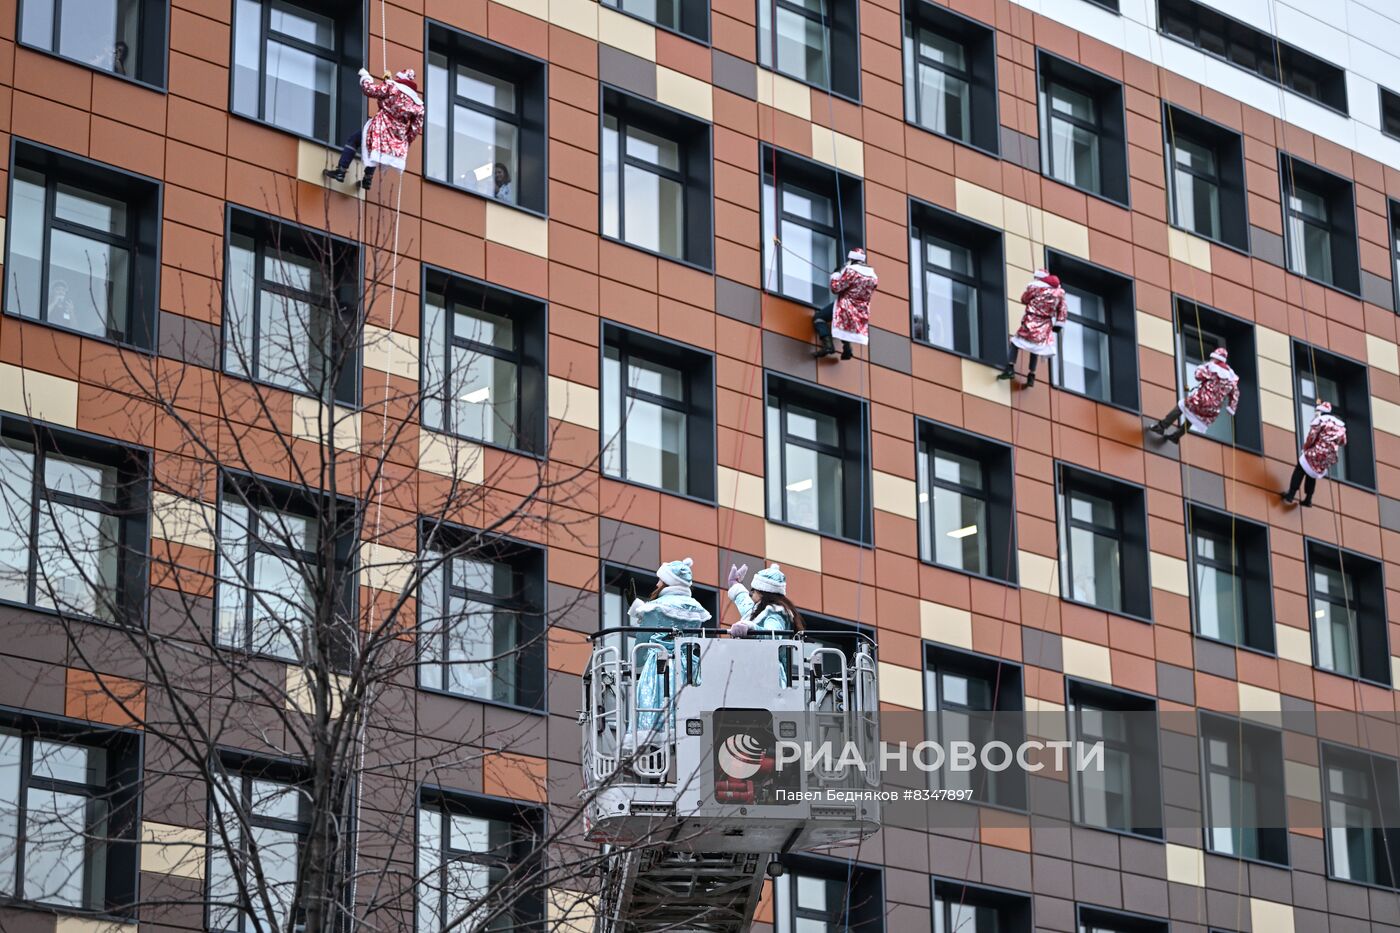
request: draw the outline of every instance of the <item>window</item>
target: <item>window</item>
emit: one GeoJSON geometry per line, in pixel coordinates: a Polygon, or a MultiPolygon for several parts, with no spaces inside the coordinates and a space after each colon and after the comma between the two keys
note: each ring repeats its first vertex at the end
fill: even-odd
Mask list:
{"type": "Polygon", "coordinates": [[[416,933],[437,933],[457,929],[504,931],[534,929],[544,918],[544,899],[534,855],[543,827],[543,816],[537,808],[425,789],[418,813],[418,881],[416,933]],[[512,891],[511,872],[519,889],[512,891]]]}
{"type": "Polygon", "coordinates": [[[1222,14],[1195,0],[1158,0],[1158,23],[1162,33],[1254,74],[1266,81],[1283,87],[1324,106],[1343,112],[1347,112],[1346,75],[1342,69],[1278,40],[1268,33],[1222,14]]]}
{"type": "Polygon", "coordinates": [[[861,400],[770,374],[767,382],[766,455],[768,518],[825,534],[869,543],[871,530],[866,406],[861,400]]]}
{"type": "Polygon", "coordinates": [[[1069,679],[1067,689],[1071,742],[1089,744],[1103,742],[1102,767],[1070,768],[1074,821],[1085,825],[1118,832],[1162,838],[1162,806],[1156,704],[1151,698],[1069,679]]]}
{"type": "Polygon", "coordinates": [[[1195,386],[1195,370],[1207,361],[1214,350],[1223,347],[1229,352],[1229,363],[1240,377],[1240,398],[1237,412],[1232,416],[1223,407],[1219,416],[1204,436],[1256,452],[1262,451],[1262,433],[1254,329],[1251,323],[1178,296],[1174,300],[1177,354],[1178,399],[1195,386]]]}
{"type": "Polygon", "coordinates": [[[545,658],[543,648],[544,560],[539,549],[444,526],[424,530],[422,581],[419,594],[419,676],[421,686],[463,696],[532,709],[542,707],[545,658]]]}
{"type": "Polygon", "coordinates": [[[1285,238],[1288,268],[1292,272],[1329,286],[1354,294],[1360,290],[1356,223],[1352,182],[1282,153],[1280,157],[1280,174],[1283,193],[1285,238]]]}
{"type": "Polygon", "coordinates": [[[357,73],[364,52],[360,5],[318,0],[294,3],[283,0],[236,0],[234,12],[231,111],[317,141],[338,146],[358,126],[364,112],[357,73]]]}
{"type": "Polygon", "coordinates": [[[1400,821],[1396,801],[1400,799],[1396,760],[1354,749],[1322,744],[1322,777],[1329,876],[1338,879],[1388,887],[1400,886],[1400,837],[1395,830],[1400,821]]]}
{"type": "Polygon", "coordinates": [[[904,27],[904,79],[906,120],[924,129],[995,154],[999,150],[997,105],[995,30],[945,8],[923,0],[905,6],[904,27]]]}
{"type": "Polygon", "coordinates": [[[702,43],[709,43],[709,0],[601,0],[605,5],[652,23],[662,28],[678,33],[702,43]]]}
{"type": "Polygon", "coordinates": [[[914,337],[936,347],[996,365],[1004,364],[1007,350],[1004,284],[1005,266],[1001,231],[917,201],[910,201],[910,256],[917,257],[911,268],[911,303],[914,337]]]}
{"type": "Polygon", "coordinates": [[[1039,101],[1042,169],[1046,175],[1065,184],[1124,205],[1128,204],[1128,185],[1123,88],[1119,83],[1042,51],[1039,55],[1039,101]]]}
{"type": "Polygon", "coordinates": [[[830,275],[843,265],[848,250],[863,243],[863,205],[861,181],[818,163],[764,146],[761,151],[763,178],[763,290],[812,306],[825,307],[834,303],[829,286],[830,275]],[[775,237],[782,245],[774,246],[775,237]]]}
{"type": "Polygon", "coordinates": [[[344,659],[353,643],[354,622],[350,611],[354,588],[335,578],[346,575],[353,536],[337,525],[338,506],[248,477],[231,477],[225,482],[219,510],[217,605],[217,640],[219,645],[296,662],[312,651],[344,659]],[[319,632],[311,626],[316,601],[333,592],[341,602],[332,631],[319,632]],[[335,534],[336,573],[319,583],[321,536],[335,534]]]}
{"type": "Polygon", "coordinates": [[[1392,259],[1392,300],[1395,308],[1400,314],[1400,202],[1391,199],[1388,204],[1392,259]]]}
{"type": "Polygon", "coordinates": [[[1347,427],[1347,443],[1338,450],[1338,461],[1329,474],[1334,479],[1370,489],[1375,487],[1375,473],[1367,367],[1361,363],[1325,351],[1295,340],[1293,344],[1293,362],[1298,421],[1297,432],[1299,450],[1306,437],[1318,399],[1331,402],[1333,415],[1343,420],[1347,427]]]}
{"type": "Polygon", "coordinates": [[[1169,933],[1169,925],[1167,921],[1145,916],[1082,906],[1078,906],[1078,933],[1169,933]]]}
{"type": "Polygon", "coordinates": [[[1166,140],[1168,193],[1172,224],[1197,235],[1240,250],[1248,250],[1249,242],[1242,137],[1234,131],[1168,104],[1164,104],[1164,128],[1166,140]]]}
{"type": "Polygon", "coordinates": [[[605,475],[713,502],[715,477],[714,361],[712,355],[607,322],[603,323],[602,470],[605,475]]]}
{"type": "Polygon", "coordinates": [[[425,89],[424,175],[499,202],[542,213],[546,204],[546,65],[541,60],[432,22],[428,26],[427,79],[425,89]]]}
{"type": "Polygon", "coordinates": [[[1400,138],[1400,96],[1386,88],[1379,88],[1382,131],[1390,136],[1400,138]]]}
{"type": "Polygon", "coordinates": [[[298,393],[341,402],[353,402],[357,396],[359,369],[355,315],[359,258],[356,245],[236,209],[230,209],[225,277],[224,371],[298,393]]]}
{"type": "Polygon", "coordinates": [[[933,933],[1032,933],[1031,899],[1029,895],[957,881],[934,879],[932,883],[933,899],[933,933]]]}
{"type": "Polygon", "coordinates": [[[52,722],[26,713],[6,712],[0,718],[0,836],[5,846],[0,865],[0,896],[57,907],[112,913],[126,911],[136,898],[139,796],[140,740],[136,734],[65,722],[52,722]]]}
{"type": "Polygon", "coordinates": [[[918,476],[918,498],[921,559],[948,568],[1010,582],[1015,582],[1012,449],[1004,444],[938,424],[923,422],[919,423],[918,476]]]}
{"type": "MultiPolygon", "coordinates": [[[[633,620],[628,615],[628,609],[635,599],[647,600],[657,583],[655,570],[642,570],[607,564],[603,567],[600,630],[620,630],[633,625],[633,620]]],[[[720,616],[719,594],[716,590],[696,584],[692,589],[692,595],[711,615],[715,626],[720,616]]],[[[633,638],[609,633],[602,641],[624,653],[630,649],[633,638]]]]}
{"type": "Polygon", "coordinates": [[[424,273],[424,313],[421,352],[422,424],[428,428],[504,447],[538,453],[545,449],[547,432],[545,343],[546,339],[546,310],[543,301],[430,267],[424,273]]]}
{"type": "Polygon", "coordinates": [[[1280,732],[1237,719],[1204,712],[1200,713],[1200,740],[1204,773],[1207,849],[1217,854],[1287,865],[1289,861],[1282,738],[1280,732]]]}
{"type": "Polygon", "coordinates": [[[773,883],[774,909],[774,933],[882,933],[884,913],[882,879],[879,870],[848,861],[809,856],[784,856],[784,862],[790,869],[773,883]]]}
{"type": "Polygon", "coordinates": [[[1266,526],[1200,505],[1188,502],[1186,507],[1192,571],[1192,600],[1196,635],[1269,653],[1274,651],[1273,617],[1271,593],[1268,532],[1266,526]]]}
{"type": "Polygon", "coordinates": [[[207,874],[208,894],[208,926],[210,930],[244,933],[270,929],[290,929],[299,924],[303,907],[295,902],[301,852],[310,828],[310,796],[304,786],[306,776],[296,767],[232,755],[215,765],[215,785],[211,788],[207,874]],[[243,878],[261,879],[250,899],[242,896],[243,878]]]}
{"type": "Polygon", "coordinates": [[[601,230],[604,236],[669,258],[708,268],[712,263],[711,207],[711,125],[611,88],[603,89],[601,230]]]}
{"type": "MultiPolygon", "coordinates": [[[[953,742],[970,741],[979,749],[996,740],[1015,749],[1023,739],[1023,696],[1021,667],[989,657],[926,643],[924,681],[928,738],[947,750],[953,742]]],[[[1002,771],[979,768],[960,772],[946,767],[930,775],[932,787],[972,790],[974,802],[1024,810],[1027,801],[1026,772],[1015,765],[1002,771]]]]}
{"type": "Polygon", "coordinates": [[[16,141],[13,152],[6,271],[5,312],[62,328],[148,350],[153,347],[158,297],[160,190],[157,182],[24,141],[16,141]]]}
{"type": "Polygon", "coordinates": [[[54,610],[66,615],[137,625],[144,619],[147,567],[148,520],[147,515],[148,455],[144,452],[70,435],[6,416],[0,419],[0,600],[54,610]]]}
{"type": "Polygon", "coordinates": [[[1059,506],[1062,589],[1065,598],[1109,611],[1145,618],[1151,615],[1145,499],[1143,488],[1099,474],[1062,464],[1059,471],[1059,506]]]}
{"type": "Polygon", "coordinates": [[[1084,395],[1103,402],[1136,411],[1139,405],[1138,384],[1138,351],[1135,332],[1136,318],[1133,280],[1110,270],[1052,251],[1047,251],[1047,267],[1062,281],[1068,305],[1068,318],[1057,340],[1058,351],[1053,360],[1054,383],[1058,388],[1084,395]]]}
{"type": "Polygon", "coordinates": [[[1388,686],[1391,681],[1382,563],[1357,553],[1309,540],[1307,544],[1307,560],[1314,646],[1314,663],[1319,669],[1388,686]]]}
{"type": "Polygon", "coordinates": [[[160,0],[20,0],[19,41],[27,46],[56,54],[83,65],[159,88],[166,84],[166,23],[168,4],[160,0]]]}
{"type": "Polygon", "coordinates": [[[855,101],[860,99],[859,56],[859,36],[857,6],[852,0],[757,0],[758,62],[761,67],[774,70],[805,83],[855,101]]]}

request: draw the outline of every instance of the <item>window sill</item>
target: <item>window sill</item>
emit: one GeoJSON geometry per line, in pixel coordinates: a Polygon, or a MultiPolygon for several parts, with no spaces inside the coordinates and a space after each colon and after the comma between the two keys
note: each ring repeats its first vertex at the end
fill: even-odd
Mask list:
{"type": "Polygon", "coordinates": [[[1132,830],[1120,829],[1085,823],[1077,820],[1071,820],[1073,826],[1106,833],[1120,837],[1125,837],[1160,844],[1166,846],[1166,841],[1164,835],[1153,835],[1132,830]]]}
{"type": "MultiPolygon", "coordinates": [[[[1237,441],[1227,441],[1190,429],[1186,436],[1208,441],[1215,443],[1232,450],[1240,450],[1263,457],[1263,452],[1260,447],[1237,441]]],[[[1178,391],[1178,402],[1185,393],[1178,391]]]]}
{"type": "Polygon", "coordinates": [[[1265,859],[1215,851],[1207,846],[1203,850],[1206,854],[1235,861],[1249,865],[1255,865],[1284,870],[1292,870],[1291,862],[1277,862],[1265,859]]]}
{"type": "Polygon", "coordinates": [[[1150,625],[1154,624],[1152,617],[1135,614],[1127,611],[1110,609],[1066,596],[1062,592],[1059,597],[1062,602],[1104,613],[1108,615],[1124,618],[1150,625]]]}
{"type": "Polygon", "coordinates": [[[1393,892],[1400,891],[1400,886],[1393,887],[1380,884],[1376,882],[1361,881],[1338,876],[1332,873],[1330,865],[1327,870],[1326,878],[1330,881],[1352,885],[1367,889],[1389,892],[1393,892]]]}
{"type": "Polygon", "coordinates": [[[1233,642],[1203,634],[1193,628],[1193,638],[1213,644],[1229,648],[1241,650],[1262,657],[1277,659],[1278,655],[1276,650],[1268,650],[1241,643],[1233,642]]]}
{"type": "MultiPolygon", "coordinates": [[[[356,414],[361,413],[362,407],[359,399],[347,400],[336,398],[328,400],[311,392],[293,389],[268,382],[264,380],[239,373],[230,371],[222,365],[222,359],[217,370],[221,375],[247,383],[260,389],[285,392],[292,396],[311,399],[319,403],[350,409],[356,414]]],[[[362,387],[362,379],[357,379],[357,387],[362,387]]],[[[221,357],[223,348],[221,345],[220,352],[221,357]]]]}
{"type": "Polygon", "coordinates": [[[684,500],[704,506],[713,508],[718,506],[717,497],[708,498],[681,492],[650,484],[617,476],[600,470],[600,477],[605,480],[627,486],[641,489],[684,500]]]}
{"type": "Polygon", "coordinates": [[[1055,383],[1052,378],[1047,381],[1051,388],[1057,391],[1098,404],[1104,405],[1121,411],[1141,417],[1143,413],[1140,407],[1134,407],[1062,387],[1055,383]]]}
{"type": "Polygon", "coordinates": [[[499,206],[543,219],[548,219],[547,207],[543,210],[539,210],[523,205],[518,202],[512,202],[501,199],[437,178],[425,174],[421,177],[423,182],[480,199],[490,204],[495,204],[499,206]]]}
{"type": "MultiPolygon", "coordinates": [[[[1366,301],[1361,293],[1296,271],[1287,265],[1287,257],[1285,252],[1285,264],[1281,268],[1288,274],[1308,282],[1360,301],[1366,301]]],[[[1285,236],[1285,251],[1287,250],[1287,240],[1285,236]]]]}
{"type": "MultiPolygon", "coordinates": [[[[139,613],[140,619],[139,625],[133,626],[125,625],[120,622],[89,616],[67,613],[57,608],[45,607],[13,600],[0,599],[0,607],[4,607],[28,612],[69,622],[95,626],[129,634],[133,631],[145,631],[147,627],[147,615],[148,603],[144,603],[139,613]]],[[[107,443],[127,447],[124,442],[102,439],[107,443]]],[[[31,422],[37,426],[41,422],[31,422]]]]}
{"type": "MultiPolygon", "coordinates": [[[[329,150],[338,152],[343,144],[321,139],[308,134],[286,128],[270,121],[233,110],[231,99],[227,115],[238,120],[257,125],[276,132],[307,141],[312,144],[324,147],[329,150]]],[[[230,83],[230,99],[232,96],[232,87],[230,83]]]]}
{"type": "Polygon", "coordinates": [[[910,117],[906,109],[904,121],[906,125],[935,137],[972,150],[995,159],[1001,160],[1001,156],[998,150],[980,146],[968,140],[962,139],[933,129],[919,123],[910,117]]]}
{"type": "MultiPolygon", "coordinates": [[[[834,308],[834,299],[824,304],[818,304],[777,291],[769,289],[766,285],[760,289],[762,293],[810,309],[815,312],[834,308]]],[[[918,344],[923,341],[913,341],[918,344]]],[[[838,270],[833,270],[833,274],[838,270]]]]}
{"type": "Polygon", "coordinates": [[[1170,228],[1174,229],[1193,237],[1236,253],[1247,258],[1254,258],[1248,244],[1248,236],[1246,236],[1246,245],[1242,247],[1218,238],[1205,235],[1192,229],[1176,223],[1169,223],[1170,228]]]}
{"type": "MultiPolygon", "coordinates": [[[[27,43],[17,39],[15,45],[38,54],[79,67],[87,71],[106,76],[125,83],[150,90],[161,95],[167,95],[166,87],[131,76],[119,74],[45,48],[27,43]]],[[[168,53],[168,48],[163,48],[162,53],[168,53]]],[[[168,54],[165,62],[168,67],[168,54]]]]}
{"type": "MultiPolygon", "coordinates": [[[[156,356],[156,350],[124,340],[101,336],[53,322],[18,314],[6,308],[3,313],[10,318],[36,326],[50,329],[117,348],[134,352],[147,356],[156,356]]],[[[155,338],[155,345],[159,347],[158,318],[152,329],[152,334],[155,338]]]]}
{"type": "MultiPolygon", "coordinates": [[[[1096,192],[1064,181],[1055,177],[1042,168],[1041,175],[1046,180],[1062,186],[1081,194],[1088,196],[1120,208],[1131,211],[1131,195],[1121,200],[1114,197],[1096,192]]],[[[1041,154],[1042,164],[1046,161],[1043,151],[1041,154]]]]}
{"type": "Polygon", "coordinates": [[[693,42],[706,48],[712,48],[712,41],[708,36],[704,37],[696,36],[678,29],[660,24],[655,21],[604,2],[600,2],[601,7],[629,18],[646,24],[662,32],[668,33],[682,39],[693,42]]]}
{"type": "MultiPolygon", "coordinates": [[[[1359,675],[1351,675],[1320,667],[1314,657],[1312,668],[1316,671],[1334,676],[1347,681],[1374,686],[1388,691],[1395,689],[1391,683],[1373,680],[1359,675]]],[[[1316,648],[1314,643],[1314,653],[1316,648]]]]}
{"type": "MultiPolygon", "coordinates": [[[[120,926],[136,926],[139,917],[135,914],[125,914],[104,909],[81,908],[38,901],[18,899],[6,896],[0,898],[0,906],[7,908],[64,917],[70,917],[105,925],[120,926]]],[[[127,844],[131,843],[140,844],[140,838],[130,840],[122,839],[110,840],[115,843],[127,844]]]]}
{"type": "MultiPolygon", "coordinates": [[[[911,337],[909,339],[914,346],[920,346],[983,365],[999,370],[1005,366],[1006,358],[995,360],[973,354],[967,353],[935,344],[923,339],[911,337]]],[[[911,316],[911,335],[913,332],[913,322],[911,316]]],[[[1011,335],[1008,335],[1007,345],[1011,335]]]]}
{"type": "Polygon", "coordinates": [[[835,534],[781,520],[765,514],[765,521],[783,527],[865,549],[874,549],[873,541],[865,541],[839,534],[835,534]]]}
{"type": "Polygon", "coordinates": [[[860,97],[852,97],[830,88],[821,86],[804,79],[779,70],[774,67],[761,64],[757,65],[760,70],[767,71],[803,85],[824,94],[828,94],[834,97],[851,103],[860,106],[861,102],[860,97]]]}
{"type": "Polygon", "coordinates": [[[1324,103],[1313,98],[1298,93],[1282,83],[1268,80],[1253,70],[1238,64],[1225,57],[1206,50],[1197,45],[1167,31],[1159,28],[1158,34],[1176,43],[1191,49],[1208,58],[1228,65],[1235,69],[1252,76],[1271,87],[1276,94],[1281,89],[1284,93],[1292,94],[1299,99],[1341,116],[1350,118],[1349,110],[1324,103]]]}
{"type": "Polygon", "coordinates": [[[543,717],[547,717],[551,713],[547,708],[521,705],[465,694],[456,693],[445,689],[426,686],[417,682],[416,687],[420,692],[468,703],[474,703],[489,707],[543,717]]]}
{"type": "Polygon", "coordinates": [[[708,266],[689,260],[658,252],[615,237],[600,233],[599,238],[604,241],[608,242],[649,255],[661,260],[690,268],[708,275],[714,275],[714,270],[712,266],[708,266]]]}
{"type": "MultiPolygon", "coordinates": [[[[538,461],[545,461],[548,455],[529,450],[523,447],[515,447],[431,426],[420,422],[420,429],[425,432],[508,454],[515,455],[538,461]]],[[[338,402],[336,404],[347,404],[338,402]]]]}
{"type": "Polygon", "coordinates": [[[1006,586],[1012,589],[1020,589],[1019,581],[1004,579],[990,575],[942,564],[936,561],[920,558],[920,565],[933,567],[937,569],[962,575],[994,584],[1006,586]]]}

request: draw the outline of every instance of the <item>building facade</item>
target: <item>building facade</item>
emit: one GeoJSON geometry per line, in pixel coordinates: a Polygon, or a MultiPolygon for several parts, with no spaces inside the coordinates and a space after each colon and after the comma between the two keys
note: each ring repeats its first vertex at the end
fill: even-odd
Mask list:
{"type": "MultiPolygon", "coordinates": [[[[1400,542],[1400,12],[1381,0],[355,0],[2,0],[0,11],[0,128],[6,133],[4,295],[0,331],[0,834],[0,917],[17,929],[255,929],[253,913],[288,921],[287,888],[250,907],[232,847],[297,848],[306,819],[279,789],[310,780],[286,714],[324,707],[280,619],[315,615],[296,567],[358,555],[357,612],[419,619],[360,739],[370,764],[355,794],[365,862],[394,896],[346,895],[389,928],[443,929],[453,904],[415,896],[415,872],[467,891],[494,884],[552,826],[568,825],[580,786],[577,711],[590,634],[619,625],[662,561],[692,556],[699,600],[728,623],[722,590],[729,565],[780,562],[810,627],[867,632],[878,641],[881,708],[940,729],[950,710],[1065,717],[1083,731],[1105,710],[1160,716],[1162,733],[1106,735],[1111,763],[1103,782],[999,781],[976,806],[900,813],[858,850],[800,858],[764,891],[756,931],[1324,931],[1400,929],[1396,699],[1400,634],[1390,618],[1400,542]],[[401,177],[382,169],[370,190],[321,175],[369,113],[355,73],[415,69],[427,123],[401,177]],[[829,302],[828,275],[859,245],[879,274],[868,344],[852,360],[812,359],[811,314],[829,302]],[[1026,281],[1042,266],[1065,282],[1070,316],[1037,385],[998,380],[1026,281]],[[1243,380],[1239,410],[1177,446],[1146,434],[1218,346],[1243,380]],[[1279,502],[1318,400],[1346,420],[1349,443],[1308,509],[1279,502]],[[196,722],[226,781],[193,790],[179,737],[196,722]],[[465,631],[431,623],[469,604],[492,621],[465,631]],[[323,536],[341,507],[363,519],[333,546],[323,536]],[[221,796],[238,797],[242,831],[220,829],[221,796]],[[492,541],[491,556],[453,557],[465,539],[492,541]],[[545,516],[496,521],[524,501],[544,504],[545,516]],[[159,642],[168,635],[202,660],[178,664],[159,642]],[[321,470],[329,446],[358,478],[321,470]],[[247,659],[209,674],[221,651],[247,659]]],[[[588,929],[596,877],[578,875],[520,897],[520,928],[588,929]]]]}

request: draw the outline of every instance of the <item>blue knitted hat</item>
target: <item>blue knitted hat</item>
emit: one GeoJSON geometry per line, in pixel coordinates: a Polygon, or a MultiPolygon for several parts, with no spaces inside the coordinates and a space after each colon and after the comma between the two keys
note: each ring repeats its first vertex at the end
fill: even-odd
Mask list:
{"type": "Polygon", "coordinates": [[[657,571],[657,577],[663,583],[669,586],[682,586],[689,587],[693,585],[692,569],[693,559],[688,557],[681,560],[664,563],[657,571]]]}
{"type": "Polygon", "coordinates": [[[759,591],[773,593],[785,596],[787,583],[785,574],[781,570],[779,566],[775,563],[757,573],[753,579],[752,588],[759,591]]]}

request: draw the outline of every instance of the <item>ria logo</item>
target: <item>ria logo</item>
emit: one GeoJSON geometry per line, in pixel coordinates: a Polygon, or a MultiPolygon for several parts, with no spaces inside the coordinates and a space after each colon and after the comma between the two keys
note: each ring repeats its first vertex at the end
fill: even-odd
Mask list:
{"type": "Polygon", "coordinates": [[[763,767],[766,750],[770,768],[773,760],[771,751],[765,749],[764,744],[748,733],[734,733],[724,740],[716,754],[717,763],[722,771],[732,779],[745,781],[754,777],[763,767]]]}

